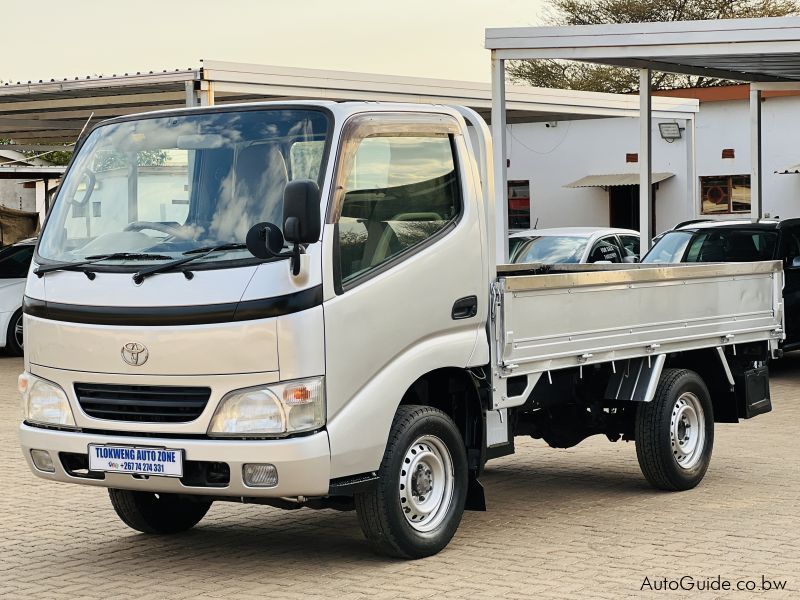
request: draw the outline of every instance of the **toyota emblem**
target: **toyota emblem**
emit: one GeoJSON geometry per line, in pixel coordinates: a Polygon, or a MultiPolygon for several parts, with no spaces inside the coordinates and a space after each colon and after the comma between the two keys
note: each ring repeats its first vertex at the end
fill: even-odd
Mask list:
{"type": "Polygon", "coordinates": [[[122,348],[121,353],[123,361],[132,366],[141,366],[148,360],[149,354],[148,349],[143,344],[133,342],[125,344],[122,348]]]}

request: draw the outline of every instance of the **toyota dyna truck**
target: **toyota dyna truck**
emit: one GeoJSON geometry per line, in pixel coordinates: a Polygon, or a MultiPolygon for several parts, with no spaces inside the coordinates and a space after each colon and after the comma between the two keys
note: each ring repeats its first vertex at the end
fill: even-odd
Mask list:
{"type": "Polygon", "coordinates": [[[48,480],[105,487],[122,522],[149,535],[180,532],[197,524],[216,500],[285,507],[355,509],[365,536],[379,552],[413,559],[440,552],[455,534],[464,510],[486,509],[480,477],[487,461],[514,452],[514,436],[533,436],[556,448],[568,448],[593,435],[633,442],[644,477],[657,489],[677,491],[696,487],[709,467],[716,423],[734,423],[771,410],[767,365],[783,336],[781,262],[668,265],[505,265],[497,255],[491,138],[485,123],[470,109],[432,105],[295,101],[183,109],[123,117],[101,123],[82,138],[39,239],[24,299],[25,370],[18,380],[24,408],[20,445],[33,474],[48,480]]]}

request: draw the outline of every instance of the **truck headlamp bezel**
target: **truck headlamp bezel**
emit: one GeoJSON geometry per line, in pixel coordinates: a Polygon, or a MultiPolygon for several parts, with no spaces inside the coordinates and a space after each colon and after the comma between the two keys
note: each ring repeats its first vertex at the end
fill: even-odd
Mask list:
{"type": "Polygon", "coordinates": [[[316,430],[324,426],[326,421],[324,377],[321,376],[239,389],[227,393],[220,401],[210,422],[207,433],[211,437],[262,438],[279,437],[316,430]]]}
{"type": "Polygon", "coordinates": [[[18,385],[22,398],[23,417],[26,422],[31,424],[70,429],[77,429],[72,408],[66,393],[62,387],[55,383],[26,372],[19,376],[18,385]]]}

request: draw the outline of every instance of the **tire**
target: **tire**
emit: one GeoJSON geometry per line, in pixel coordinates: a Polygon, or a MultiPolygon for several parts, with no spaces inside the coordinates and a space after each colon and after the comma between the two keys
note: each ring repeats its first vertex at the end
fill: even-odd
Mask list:
{"type": "Polygon", "coordinates": [[[692,489],[700,483],[708,468],[712,454],[714,437],[714,423],[713,408],[708,391],[702,379],[695,372],[684,369],[665,369],[661,375],[655,396],[651,402],[639,404],[636,418],[635,433],[637,457],[642,472],[650,484],[657,489],[676,491],[692,489]]]}
{"type": "Polygon", "coordinates": [[[375,551],[393,557],[417,559],[436,554],[444,548],[452,538],[462,518],[467,492],[468,472],[465,446],[459,431],[448,415],[433,407],[408,405],[399,407],[392,425],[386,450],[378,471],[379,481],[372,491],[355,494],[355,504],[361,529],[375,551]]]}
{"type": "Polygon", "coordinates": [[[6,348],[8,353],[15,356],[19,356],[23,355],[24,349],[22,334],[23,313],[21,307],[11,317],[7,330],[6,348]]]}
{"type": "Polygon", "coordinates": [[[173,494],[158,494],[147,492],[113,489],[108,489],[109,495],[113,507],[120,519],[132,529],[149,534],[173,534],[185,531],[193,527],[203,518],[210,508],[212,501],[197,499],[190,499],[173,494]]]}

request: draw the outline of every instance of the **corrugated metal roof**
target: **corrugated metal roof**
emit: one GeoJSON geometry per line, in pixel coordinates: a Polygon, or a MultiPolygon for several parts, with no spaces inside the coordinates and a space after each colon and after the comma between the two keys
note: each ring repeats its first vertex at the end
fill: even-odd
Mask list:
{"type": "MultiPolygon", "coordinates": [[[[623,174],[611,174],[589,175],[571,183],[565,185],[566,188],[597,187],[603,187],[624,186],[639,185],[639,173],[625,173],[623,174]]],[[[652,183],[658,183],[674,176],[674,173],[662,172],[662,173],[652,173],[652,183]]]]}
{"type": "Polygon", "coordinates": [[[695,75],[750,82],[800,81],[800,17],[782,17],[776,18],[732,19],[544,27],[492,28],[486,29],[486,48],[496,50],[497,59],[563,59],[695,75]]]}

